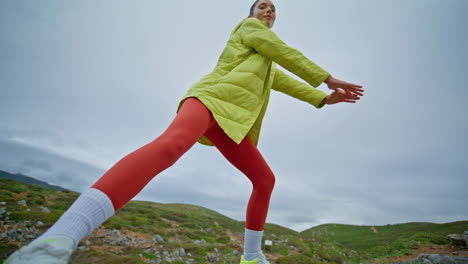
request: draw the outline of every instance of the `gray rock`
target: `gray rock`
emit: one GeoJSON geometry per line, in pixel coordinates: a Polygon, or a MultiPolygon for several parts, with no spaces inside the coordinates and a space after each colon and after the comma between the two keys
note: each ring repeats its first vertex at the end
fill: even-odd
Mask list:
{"type": "Polygon", "coordinates": [[[1,203],[0,201],[0,205],[7,205],[7,203],[3,201],[1,203]]]}
{"type": "Polygon", "coordinates": [[[27,206],[27,204],[25,200],[22,200],[17,203],[20,205],[27,206]]]}
{"type": "Polygon", "coordinates": [[[186,254],[184,248],[178,248],[180,249],[176,249],[173,254],[175,256],[180,257],[184,257],[186,254]]]}
{"type": "Polygon", "coordinates": [[[438,254],[420,254],[418,257],[412,260],[408,261],[400,262],[400,264],[468,264],[468,257],[451,257],[446,255],[438,254]]]}
{"type": "Polygon", "coordinates": [[[195,240],[194,243],[198,245],[199,244],[206,244],[206,241],[202,239],[203,240],[195,240]]]}
{"type": "Polygon", "coordinates": [[[46,207],[44,207],[41,211],[41,212],[50,213],[52,212],[46,207]]]}
{"type": "Polygon", "coordinates": [[[163,242],[164,240],[160,235],[156,235],[153,237],[152,238],[153,243],[156,242],[163,242]]]}
{"type": "Polygon", "coordinates": [[[37,223],[36,221],[36,227],[40,227],[44,226],[44,223],[42,221],[38,221],[37,223]]]}
{"type": "Polygon", "coordinates": [[[208,253],[205,258],[207,262],[212,263],[218,263],[219,259],[216,255],[217,254],[209,253],[208,253]]]}
{"type": "Polygon", "coordinates": [[[31,209],[29,208],[27,208],[26,211],[31,211],[31,209]]]}
{"type": "Polygon", "coordinates": [[[449,240],[449,241],[458,246],[463,247],[467,247],[468,241],[468,235],[464,234],[450,234],[445,237],[445,239],[449,240]]]}
{"type": "Polygon", "coordinates": [[[0,208],[0,215],[4,215],[2,214],[6,213],[6,209],[2,208],[0,208]]]}
{"type": "Polygon", "coordinates": [[[27,239],[31,240],[37,237],[37,235],[35,234],[27,234],[26,237],[27,239]]]}

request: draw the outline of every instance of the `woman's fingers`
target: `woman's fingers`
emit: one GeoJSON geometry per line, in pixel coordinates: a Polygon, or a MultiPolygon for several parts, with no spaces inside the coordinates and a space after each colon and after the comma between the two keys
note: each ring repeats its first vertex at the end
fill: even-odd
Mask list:
{"type": "Polygon", "coordinates": [[[346,90],[358,95],[363,96],[364,89],[360,89],[362,88],[362,85],[355,84],[343,81],[340,81],[337,83],[338,87],[339,87],[346,90]]]}
{"type": "Polygon", "coordinates": [[[358,95],[363,96],[363,94],[364,90],[359,88],[359,87],[363,87],[361,86],[346,86],[343,88],[353,93],[358,94],[358,95]]]}

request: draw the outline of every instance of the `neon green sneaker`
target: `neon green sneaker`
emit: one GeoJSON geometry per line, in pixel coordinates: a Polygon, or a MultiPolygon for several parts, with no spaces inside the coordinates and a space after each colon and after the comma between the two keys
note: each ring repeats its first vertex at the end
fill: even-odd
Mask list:
{"type": "Polygon", "coordinates": [[[241,259],[241,260],[240,264],[270,264],[270,262],[268,262],[263,254],[260,254],[258,257],[250,261],[245,260],[242,254],[241,259]]]}
{"type": "Polygon", "coordinates": [[[64,236],[54,236],[41,240],[35,241],[28,245],[14,252],[3,264],[67,264],[70,257],[73,252],[74,243],[72,239],[64,236]]]}

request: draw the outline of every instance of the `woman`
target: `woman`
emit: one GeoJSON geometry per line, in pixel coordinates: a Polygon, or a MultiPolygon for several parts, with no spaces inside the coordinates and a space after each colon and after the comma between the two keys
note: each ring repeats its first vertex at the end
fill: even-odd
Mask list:
{"type": "Polygon", "coordinates": [[[194,85],[181,100],[176,117],[169,126],[158,138],[129,154],[119,161],[93,185],[83,193],[52,227],[27,246],[14,253],[6,263],[10,264],[31,263],[67,263],[71,254],[81,239],[89,234],[141,191],[152,178],[173,164],[198,141],[203,144],[216,146],[225,157],[251,180],[253,188],[247,208],[244,245],[244,253],[241,257],[241,263],[269,263],[261,251],[261,242],[271,194],[275,181],[274,175],[256,147],[263,118],[266,110],[271,89],[280,91],[320,108],[327,104],[343,102],[355,103],[363,93],[362,86],[341,81],[334,78],[327,72],[296,50],[286,45],[270,29],[274,23],[276,16],[275,5],[269,0],[257,0],[251,7],[249,16],[241,21],[233,30],[226,47],[222,53],[214,70],[194,85]],[[276,62],[315,87],[324,82],[334,91],[329,95],[293,78],[276,68],[276,62]]]}

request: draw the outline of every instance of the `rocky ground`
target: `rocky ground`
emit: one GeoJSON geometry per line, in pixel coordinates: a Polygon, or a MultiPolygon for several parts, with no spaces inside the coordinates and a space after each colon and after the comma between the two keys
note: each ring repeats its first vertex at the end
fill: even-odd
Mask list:
{"type": "MultiPolygon", "coordinates": [[[[153,236],[143,233],[135,232],[125,229],[107,229],[102,226],[93,232],[92,236],[87,237],[81,241],[78,250],[74,253],[74,257],[77,261],[71,263],[82,263],[78,258],[87,256],[86,252],[94,251],[106,254],[125,256],[129,254],[129,249],[138,249],[138,255],[146,263],[150,264],[169,263],[177,261],[187,264],[199,263],[198,259],[191,253],[190,247],[174,247],[174,245],[186,245],[186,241],[180,241],[176,238],[163,239],[160,235],[153,236]]],[[[451,243],[446,245],[420,245],[414,248],[410,254],[404,256],[396,257],[375,261],[375,264],[452,264],[468,264],[468,230],[461,234],[453,234],[446,237],[451,243]]],[[[0,242],[18,247],[24,246],[44,232],[48,226],[39,221],[13,221],[9,219],[10,214],[6,209],[8,205],[4,202],[0,202],[0,242]]],[[[234,233],[227,231],[230,241],[231,249],[228,253],[221,248],[211,247],[204,260],[209,263],[238,263],[242,249],[243,235],[239,233],[234,233]]],[[[207,246],[207,242],[203,240],[193,240],[192,245],[207,246]]],[[[281,255],[266,254],[272,264],[281,255]]],[[[279,238],[273,242],[278,245],[287,245],[287,241],[283,241],[279,238]]],[[[299,253],[298,248],[289,248],[289,254],[299,253]]],[[[43,207],[42,212],[50,213],[50,209],[43,207]]],[[[171,227],[177,230],[177,225],[171,227]]],[[[19,205],[25,201],[18,201],[19,205]]]]}
{"type": "MultiPolygon", "coordinates": [[[[95,250],[101,253],[106,253],[118,255],[126,255],[129,247],[141,249],[140,257],[144,258],[146,263],[152,264],[161,263],[169,263],[178,260],[188,264],[193,263],[197,263],[190,252],[187,253],[183,247],[175,249],[168,247],[165,242],[179,242],[175,240],[164,241],[162,237],[158,235],[151,237],[150,235],[126,230],[106,229],[102,226],[93,232],[92,236],[87,237],[81,241],[76,253],[78,255],[83,251],[95,250]]],[[[37,237],[45,231],[41,226],[45,225],[41,222],[21,221],[18,222],[6,220],[0,220],[0,242],[6,243],[22,247],[37,237]]],[[[231,258],[218,249],[214,247],[213,252],[209,252],[206,257],[207,263],[217,263],[223,260],[227,261],[231,258]]],[[[228,254],[234,258],[240,258],[240,250],[235,250],[228,254]]],[[[195,240],[194,244],[202,245],[207,243],[203,240],[195,240]]]]}

